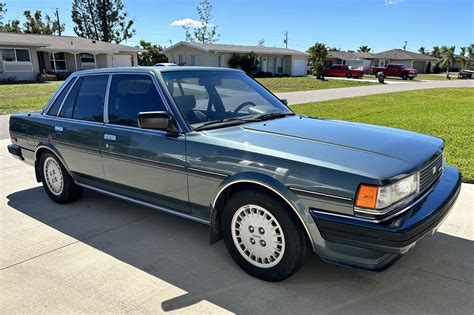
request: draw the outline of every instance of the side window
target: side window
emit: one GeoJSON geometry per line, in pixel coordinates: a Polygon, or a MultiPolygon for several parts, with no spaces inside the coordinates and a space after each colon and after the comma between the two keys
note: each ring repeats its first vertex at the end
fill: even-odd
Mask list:
{"type": "Polygon", "coordinates": [[[61,105],[69,90],[73,84],[76,80],[77,79],[71,79],[67,84],[53,103],[48,112],[47,111],[47,115],[54,116],[56,116],[59,110],[61,105]]]}
{"type": "Polygon", "coordinates": [[[79,78],[67,98],[59,115],[60,117],[71,118],[81,120],[101,122],[103,121],[103,109],[107,84],[109,75],[97,75],[95,76],[86,76],[79,78]]]}
{"type": "Polygon", "coordinates": [[[138,127],[138,113],[152,111],[166,111],[163,101],[158,92],[151,78],[146,75],[127,75],[113,75],[110,90],[108,110],[109,118],[109,123],[114,124],[138,127]]]}

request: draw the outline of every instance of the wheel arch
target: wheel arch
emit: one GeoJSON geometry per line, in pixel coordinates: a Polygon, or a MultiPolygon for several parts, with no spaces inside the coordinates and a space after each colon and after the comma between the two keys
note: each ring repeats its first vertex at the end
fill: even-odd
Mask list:
{"type": "Polygon", "coordinates": [[[37,182],[41,182],[41,175],[40,164],[39,166],[41,155],[45,152],[49,152],[53,154],[58,158],[65,168],[69,174],[74,180],[74,177],[62,156],[59,152],[51,143],[47,142],[40,142],[37,147],[36,147],[34,156],[35,160],[34,162],[35,174],[37,182]]]}
{"type": "Polygon", "coordinates": [[[211,211],[210,218],[210,242],[213,244],[222,238],[221,234],[220,217],[225,204],[232,194],[244,189],[255,188],[263,190],[270,193],[285,204],[292,210],[291,213],[304,230],[306,235],[314,249],[313,239],[308,226],[307,222],[312,222],[310,217],[309,212],[305,211],[301,201],[283,184],[274,178],[260,173],[248,172],[237,174],[226,179],[220,184],[210,206],[211,211]]]}

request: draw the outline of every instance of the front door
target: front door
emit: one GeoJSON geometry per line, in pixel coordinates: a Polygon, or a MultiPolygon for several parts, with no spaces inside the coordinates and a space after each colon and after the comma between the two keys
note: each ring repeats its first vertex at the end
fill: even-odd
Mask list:
{"type": "Polygon", "coordinates": [[[104,173],[100,153],[102,135],[104,127],[103,120],[103,110],[106,91],[109,75],[89,75],[79,77],[74,84],[67,96],[58,115],[55,119],[54,126],[51,131],[50,138],[51,143],[54,145],[67,163],[70,170],[81,182],[88,184],[95,184],[97,180],[104,179],[104,173]]]}
{"type": "Polygon", "coordinates": [[[151,76],[143,74],[113,74],[110,87],[108,110],[108,122],[105,127],[103,141],[102,156],[106,178],[111,185],[109,189],[120,194],[169,208],[185,212],[189,212],[187,175],[185,167],[186,158],[185,153],[185,135],[171,136],[162,131],[141,129],[137,125],[138,112],[161,111],[167,110],[151,76]]]}

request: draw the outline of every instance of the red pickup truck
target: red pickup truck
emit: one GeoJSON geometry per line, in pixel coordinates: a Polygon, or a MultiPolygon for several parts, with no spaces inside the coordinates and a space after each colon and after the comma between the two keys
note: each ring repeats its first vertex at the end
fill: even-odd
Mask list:
{"type": "Polygon", "coordinates": [[[350,77],[357,78],[362,78],[364,73],[363,71],[350,69],[347,65],[337,64],[338,65],[334,65],[327,69],[323,69],[323,75],[326,76],[343,77],[352,78],[350,77]]]}
{"type": "Polygon", "coordinates": [[[401,79],[406,80],[408,79],[413,80],[417,75],[417,70],[413,69],[414,68],[409,68],[402,64],[388,64],[387,67],[372,67],[371,70],[371,74],[375,75],[377,77],[377,72],[382,72],[386,78],[388,76],[393,76],[403,78],[401,79]]]}

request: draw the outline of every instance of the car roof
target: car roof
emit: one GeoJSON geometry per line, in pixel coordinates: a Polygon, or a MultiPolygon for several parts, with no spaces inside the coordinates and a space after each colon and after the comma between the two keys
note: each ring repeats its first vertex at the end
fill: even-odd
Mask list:
{"type": "Polygon", "coordinates": [[[77,71],[72,74],[75,75],[96,74],[105,73],[121,73],[125,72],[130,73],[144,73],[155,72],[159,73],[164,72],[170,72],[193,71],[210,71],[208,72],[223,71],[221,72],[229,71],[242,72],[242,70],[234,69],[230,68],[210,67],[188,66],[170,66],[164,67],[146,66],[138,66],[136,67],[125,67],[109,68],[105,68],[86,70],[77,71]]]}

